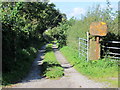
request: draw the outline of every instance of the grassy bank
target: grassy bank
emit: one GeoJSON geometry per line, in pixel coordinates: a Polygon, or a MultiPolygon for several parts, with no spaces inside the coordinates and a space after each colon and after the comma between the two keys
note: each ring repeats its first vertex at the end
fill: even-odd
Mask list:
{"type": "Polygon", "coordinates": [[[77,71],[86,76],[90,78],[91,79],[101,82],[107,82],[111,84],[110,88],[111,87],[118,87],[118,67],[117,63],[113,62],[112,63],[109,59],[105,59],[94,61],[92,61],[86,62],[84,57],[81,58],[83,59],[78,58],[78,52],[74,50],[74,49],[67,46],[64,47],[60,50],[69,62],[69,63],[73,65],[77,71]]]}
{"type": "Polygon", "coordinates": [[[52,44],[48,44],[46,48],[45,60],[44,58],[43,62],[43,66],[42,64],[43,71],[43,75],[48,78],[53,79],[55,79],[63,76],[64,74],[63,68],[61,66],[59,62],[58,62],[52,49],[52,44]]]}

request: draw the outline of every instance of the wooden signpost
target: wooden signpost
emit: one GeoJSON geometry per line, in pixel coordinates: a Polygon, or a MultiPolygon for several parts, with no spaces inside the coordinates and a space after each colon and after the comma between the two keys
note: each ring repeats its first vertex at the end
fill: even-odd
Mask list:
{"type": "Polygon", "coordinates": [[[91,38],[90,39],[89,53],[89,60],[96,60],[100,59],[100,52],[101,48],[100,50],[100,45],[99,41],[101,36],[106,36],[107,34],[107,26],[105,22],[93,22],[92,24],[91,22],[90,29],[90,35],[93,37],[91,38]]]}

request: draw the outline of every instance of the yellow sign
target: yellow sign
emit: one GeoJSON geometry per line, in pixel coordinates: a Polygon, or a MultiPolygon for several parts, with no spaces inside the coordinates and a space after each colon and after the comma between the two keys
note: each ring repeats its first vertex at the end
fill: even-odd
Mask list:
{"type": "Polygon", "coordinates": [[[107,26],[105,22],[93,22],[92,24],[91,22],[90,29],[90,34],[96,36],[106,36],[107,34],[107,26]]]}

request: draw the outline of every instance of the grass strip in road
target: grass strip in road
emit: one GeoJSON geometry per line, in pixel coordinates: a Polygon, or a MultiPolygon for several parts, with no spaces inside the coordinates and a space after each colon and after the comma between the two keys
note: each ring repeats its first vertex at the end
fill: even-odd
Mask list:
{"type": "Polygon", "coordinates": [[[45,59],[43,61],[43,67],[42,65],[44,76],[48,77],[46,78],[55,79],[61,77],[64,75],[63,69],[58,61],[57,61],[53,51],[49,51],[51,52],[47,52],[45,55],[45,59]]]}
{"type": "MultiPolygon", "coordinates": [[[[64,70],[61,66],[59,62],[57,60],[53,51],[51,50],[49,46],[49,48],[49,50],[50,50],[52,51],[46,52],[45,57],[45,59],[43,61],[43,65],[42,66],[43,70],[41,71],[43,71],[43,75],[48,78],[51,79],[56,79],[63,76],[64,74],[64,70]]],[[[47,45],[50,46],[53,46],[51,45],[47,45]]]]}
{"type": "Polygon", "coordinates": [[[110,88],[111,87],[118,87],[118,66],[116,62],[113,62],[106,58],[104,59],[92,61],[86,62],[85,58],[84,57],[78,58],[78,52],[74,50],[74,49],[67,46],[64,47],[60,49],[60,50],[66,58],[70,64],[74,66],[77,71],[86,76],[90,78],[91,79],[101,82],[107,82],[111,84],[110,88]]]}

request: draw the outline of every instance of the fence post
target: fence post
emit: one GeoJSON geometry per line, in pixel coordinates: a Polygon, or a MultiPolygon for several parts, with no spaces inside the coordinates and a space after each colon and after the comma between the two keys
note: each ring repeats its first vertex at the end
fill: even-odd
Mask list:
{"type": "Polygon", "coordinates": [[[89,32],[87,32],[87,61],[89,61],[89,32]]]}

